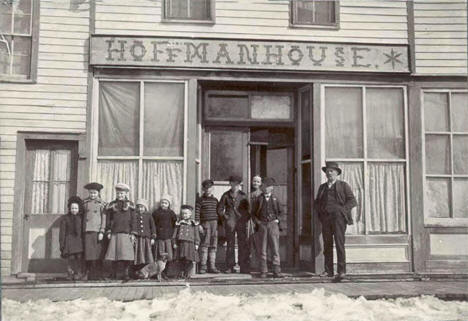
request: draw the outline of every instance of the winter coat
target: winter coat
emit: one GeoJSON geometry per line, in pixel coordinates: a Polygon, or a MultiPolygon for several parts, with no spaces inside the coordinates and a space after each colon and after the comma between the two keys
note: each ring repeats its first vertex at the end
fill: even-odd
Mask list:
{"type": "Polygon", "coordinates": [[[176,213],[170,209],[165,209],[159,208],[154,211],[152,215],[156,228],[156,236],[158,240],[164,240],[171,239],[173,236],[177,219],[176,213]]]}
{"type": "Polygon", "coordinates": [[[227,190],[222,196],[218,204],[217,210],[219,217],[226,219],[224,220],[234,219],[236,220],[241,218],[248,219],[250,215],[249,214],[249,202],[248,197],[243,191],[239,191],[234,198],[231,190],[227,190]]]}
{"type": "Polygon", "coordinates": [[[136,227],[137,235],[138,237],[155,238],[156,238],[156,229],[154,221],[151,214],[149,212],[145,212],[141,214],[139,213],[135,213],[137,224],[137,229],[136,227]]]}
{"type": "Polygon", "coordinates": [[[93,200],[87,197],[84,201],[84,209],[83,232],[99,232],[104,233],[106,225],[106,202],[105,202],[99,198],[93,200]]]}
{"type": "Polygon", "coordinates": [[[126,200],[124,206],[120,206],[118,201],[113,201],[107,206],[106,213],[106,233],[124,233],[137,235],[137,222],[135,212],[135,208],[132,202],[126,200]]]}
{"type": "MultiPolygon", "coordinates": [[[[343,181],[338,180],[335,182],[336,198],[341,206],[341,209],[340,213],[344,216],[345,220],[348,225],[353,225],[353,220],[351,215],[351,211],[357,204],[356,200],[349,184],[343,181]]],[[[315,208],[317,209],[318,215],[320,220],[323,221],[327,213],[325,213],[321,210],[323,206],[323,202],[327,202],[324,198],[325,193],[327,186],[327,181],[326,183],[321,184],[318,191],[317,196],[314,202],[315,208]]]]}
{"type": "Polygon", "coordinates": [[[191,220],[181,220],[176,223],[176,227],[174,231],[174,236],[173,238],[178,241],[186,241],[194,243],[196,245],[200,245],[199,227],[197,223],[195,221],[191,220]]]}
{"type": "Polygon", "coordinates": [[[83,249],[82,224],[82,216],[80,215],[67,214],[62,217],[60,224],[59,236],[59,240],[61,256],[65,259],[68,255],[82,253],[83,249]]]}

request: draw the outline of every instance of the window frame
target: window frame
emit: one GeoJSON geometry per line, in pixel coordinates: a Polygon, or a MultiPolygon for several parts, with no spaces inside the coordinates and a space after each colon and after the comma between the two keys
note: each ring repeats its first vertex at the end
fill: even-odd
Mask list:
{"type": "MultiPolygon", "coordinates": [[[[401,163],[405,164],[405,209],[406,215],[405,219],[406,225],[406,232],[370,233],[365,229],[363,234],[352,234],[346,235],[352,237],[363,237],[379,235],[399,236],[404,235],[411,235],[411,209],[409,187],[410,189],[410,174],[409,170],[410,162],[409,152],[408,97],[408,91],[407,86],[403,85],[379,84],[335,84],[328,83],[320,85],[320,114],[321,130],[320,134],[321,140],[321,163],[325,165],[325,161],[334,161],[340,163],[346,162],[353,163],[361,163],[363,167],[363,191],[364,191],[362,207],[366,218],[370,215],[368,207],[369,201],[369,195],[367,191],[369,190],[368,163],[401,163]],[[362,105],[363,137],[363,158],[330,158],[326,157],[326,134],[324,129],[326,128],[326,120],[325,115],[326,111],[325,100],[325,89],[328,87],[356,88],[361,88],[362,105]],[[405,140],[404,144],[405,152],[405,158],[371,158],[367,157],[368,152],[367,147],[367,115],[366,90],[369,88],[373,89],[384,88],[397,88],[403,90],[404,128],[405,140]]],[[[326,181],[324,172],[321,172],[322,182],[326,181]]]]}
{"type": "Polygon", "coordinates": [[[464,89],[428,89],[422,88],[420,92],[421,110],[421,127],[422,133],[421,137],[422,141],[422,153],[423,199],[424,227],[468,227],[468,218],[457,218],[453,217],[453,183],[456,178],[464,178],[468,179],[468,174],[454,174],[453,161],[453,136],[462,135],[468,135],[468,132],[456,132],[452,130],[452,115],[451,110],[453,93],[468,93],[468,90],[464,89]],[[425,146],[426,140],[426,135],[432,135],[449,136],[450,148],[450,174],[426,174],[426,150],[425,146]],[[427,177],[432,178],[444,178],[449,179],[450,183],[449,202],[449,213],[450,217],[442,218],[438,218],[426,216],[426,210],[427,198],[426,194],[427,188],[427,177]],[[449,131],[427,131],[425,127],[425,108],[424,99],[425,93],[432,93],[447,94],[448,98],[448,113],[449,131]]]}
{"type": "Polygon", "coordinates": [[[289,27],[292,28],[316,29],[327,29],[336,30],[340,29],[340,0],[334,0],[335,6],[335,22],[330,24],[317,24],[319,23],[310,24],[296,23],[295,20],[296,5],[294,0],[289,0],[289,27]]]}
{"type": "Polygon", "coordinates": [[[40,19],[40,0],[31,0],[31,24],[30,35],[12,34],[6,34],[9,36],[16,36],[27,37],[31,38],[30,64],[30,68],[29,77],[26,78],[15,75],[8,75],[0,74],[0,83],[36,83],[37,81],[38,52],[39,29],[40,19]]]}
{"type": "MultiPolygon", "coordinates": [[[[215,24],[215,5],[216,1],[214,0],[207,0],[210,1],[210,18],[208,19],[192,19],[188,18],[184,19],[180,18],[171,18],[166,15],[167,11],[166,11],[169,6],[167,2],[173,0],[162,0],[161,11],[161,22],[166,23],[170,23],[193,24],[208,24],[210,25],[215,24]]],[[[191,0],[186,0],[189,1],[191,0]]]]}
{"type": "MultiPolygon", "coordinates": [[[[159,161],[181,161],[183,169],[183,186],[187,186],[187,181],[188,131],[188,80],[163,79],[159,80],[149,79],[120,79],[104,78],[96,79],[93,79],[93,97],[91,117],[91,133],[90,166],[89,173],[91,177],[96,177],[98,160],[126,160],[137,161],[138,165],[137,185],[136,194],[139,198],[142,194],[143,162],[148,160],[159,161]],[[139,146],[138,155],[132,156],[99,156],[98,150],[99,140],[99,111],[100,107],[99,102],[100,82],[131,82],[139,84],[139,146]],[[183,156],[144,156],[144,112],[145,106],[144,87],[144,83],[175,83],[184,85],[184,119],[183,128],[184,132],[183,137],[183,156]]],[[[186,202],[187,198],[187,189],[183,189],[181,197],[182,204],[186,202]]]]}

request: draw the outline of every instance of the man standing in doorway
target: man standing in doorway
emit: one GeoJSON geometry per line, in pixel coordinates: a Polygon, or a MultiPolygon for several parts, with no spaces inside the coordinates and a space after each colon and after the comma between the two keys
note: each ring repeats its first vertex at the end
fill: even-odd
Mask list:
{"type": "Polygon", "coordinates": [[[342,171],[336,162],[326,162],[326,166],[321,168],[325,173],[328,181],[320,185],[315,202],[315,207],[322,225],[322,234],[324,246],[325,266],[325,270],[320,276],[334,277],[333,256],[333,239],[335,243],[337,255],[337,275],[334,280],[340,282],[345,276],[346,272],[345,237],[346,226],[353,224],[351,213],[351,209],[357,205],[356,201],[350,186],[345,181],[337,180],[342,171]]]}
{"type": "Polygon", "coordinates": [[[241,190],[242,179],[238,176],[230,176],[229,181],[231,188],[223,194],[218,204],[217,211],[218,215],[222,220],[224,225],[227,240],[226,259],[226,268],[225,273],[232,273],[236,272],[234,268],[235,266],[235,244],[236,236],[237,234],[238,257],[238,261],[241,273],[250,273],[249,264],[249,250],[247,242],[247,224],[250,217],[249,214],[249,203],[247,194],[241,190]]]}

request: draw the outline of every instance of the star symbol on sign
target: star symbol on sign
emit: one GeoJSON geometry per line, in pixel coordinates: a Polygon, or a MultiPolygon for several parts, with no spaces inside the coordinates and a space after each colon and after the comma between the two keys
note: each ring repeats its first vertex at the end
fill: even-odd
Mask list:
{"type": "Polygon", "coordinates": [[[390,54],[384,53],[383,53],[388,59],[383,63],[386,64],[391,62],[392,66],[392,69],[395,69],[395,63],[399,63],[402,64],[402,60],[401,62],[398,58],[399,57],[403,54],[395,52],[393,48],[392,47],[390,54]]]}

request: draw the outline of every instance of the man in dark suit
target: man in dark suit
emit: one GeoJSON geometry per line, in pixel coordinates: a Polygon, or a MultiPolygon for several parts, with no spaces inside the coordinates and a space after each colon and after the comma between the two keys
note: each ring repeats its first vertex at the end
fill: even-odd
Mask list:
{"type": "Polygon", "coordinates": [[[314,205],[322,225],[322,233],[324,246],[325,266],[325,271],[320,276],[326,276],[333,277],[334,273],[333,262],[333,240],[334,238],[337,254],[337,275],[334,281],[339,281],[345,277],[346,271],[345,244],[345,233],[347,225],[353,224],[351,213],[351,209],[357,205],[356,201],[350,186],[345,182],[337,179],[342,171],[336,162],[326,162],[326,166],[322,168],[327,177],[327,182],[320,185],[314,205]]]}

